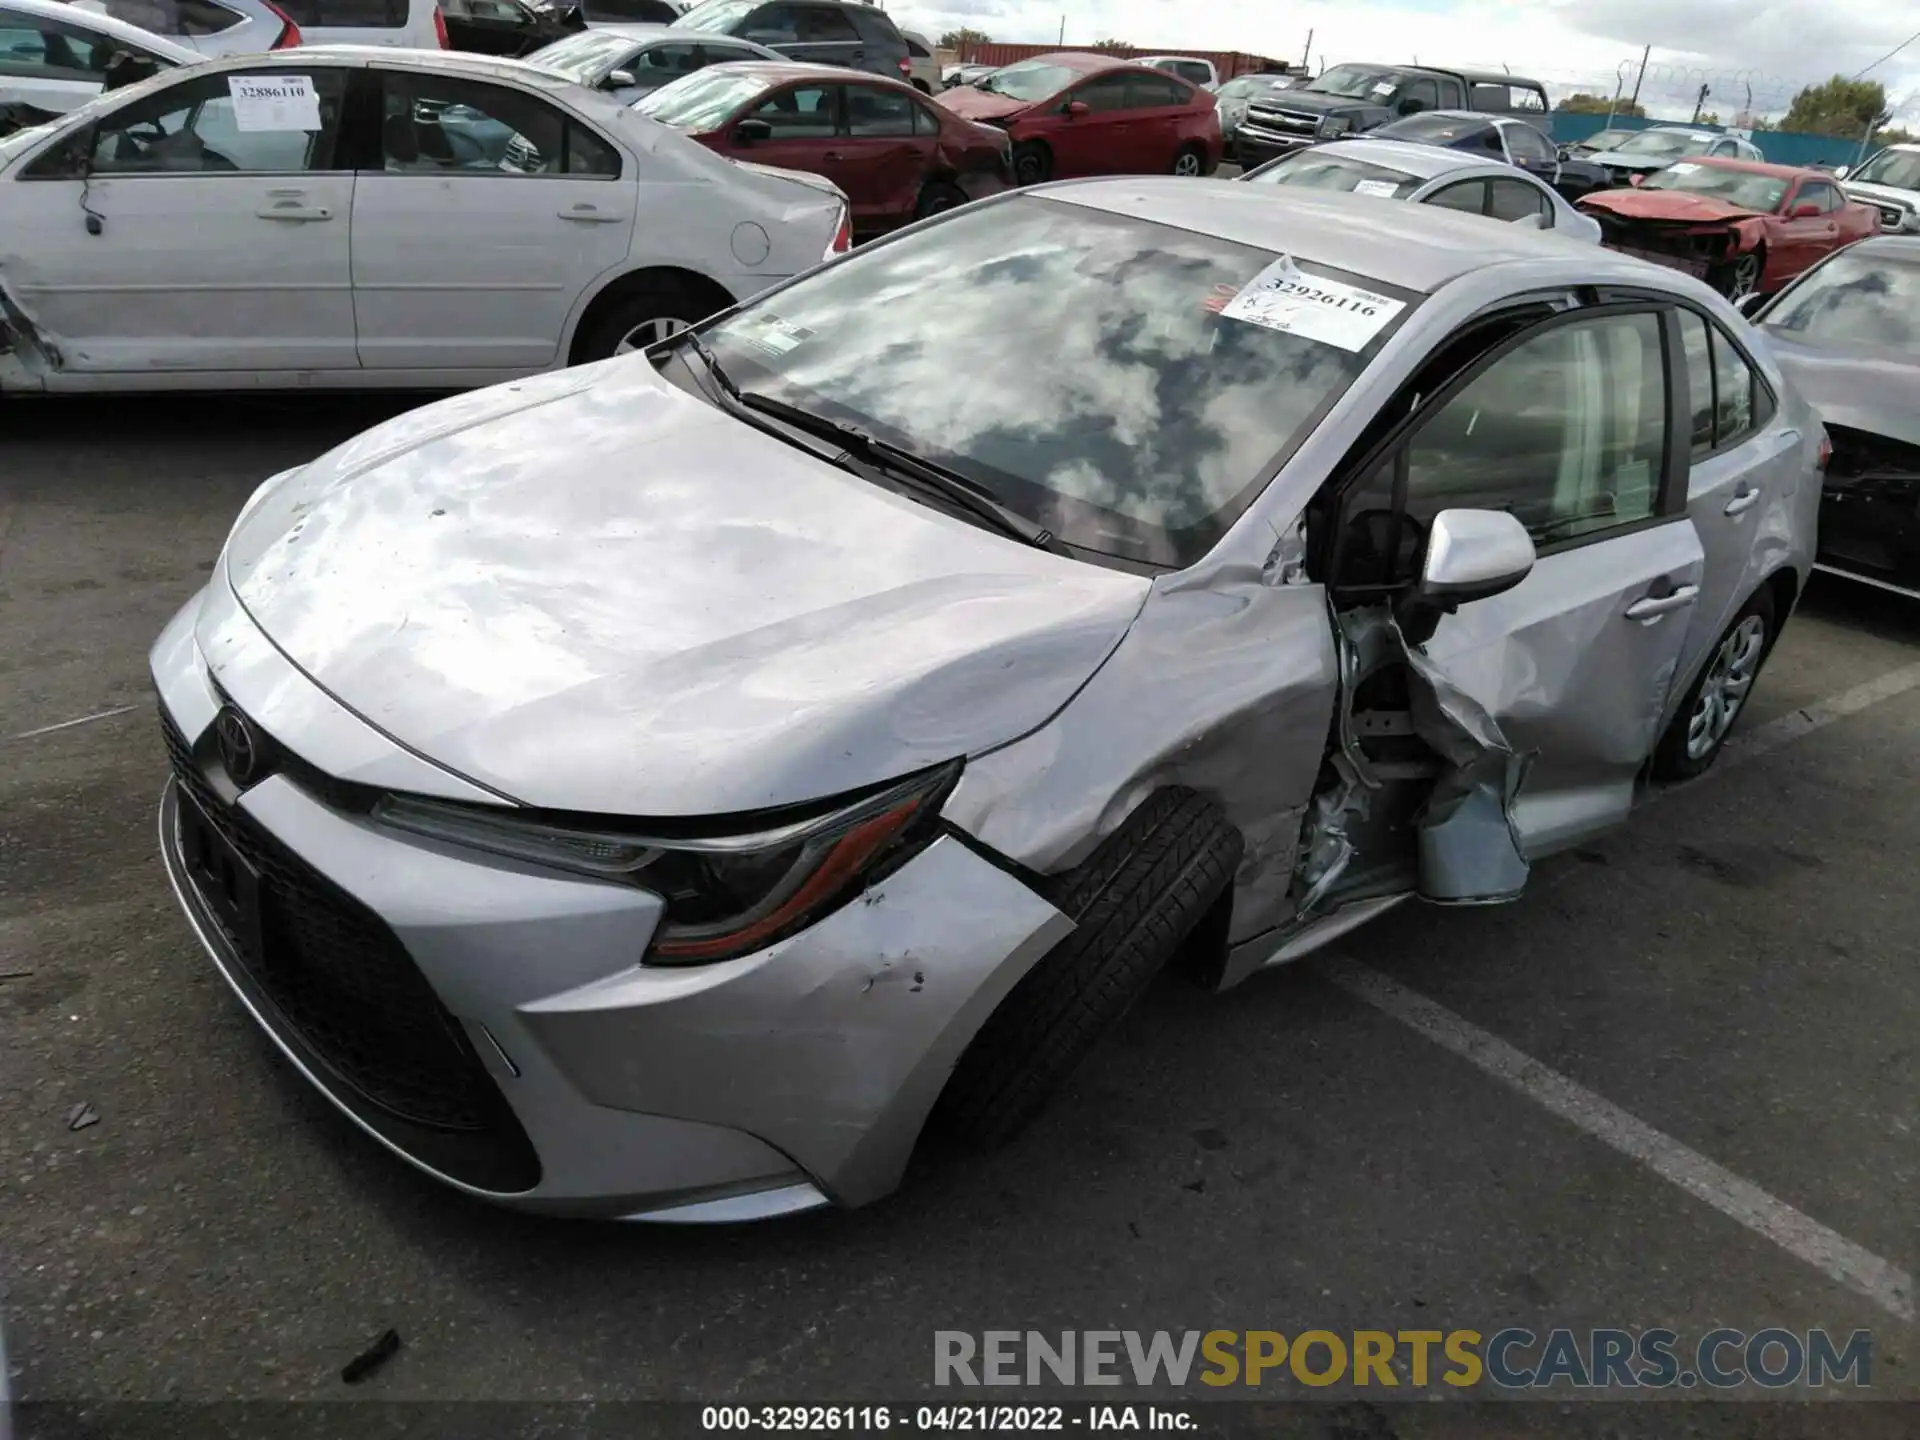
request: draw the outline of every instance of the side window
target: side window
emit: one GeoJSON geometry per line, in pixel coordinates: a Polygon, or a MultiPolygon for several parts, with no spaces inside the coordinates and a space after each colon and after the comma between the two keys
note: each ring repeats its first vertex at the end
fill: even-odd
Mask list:
{"type": "Polygon", "coordinates": [[[304,73],[281,69],[197,77],[154,92],[104,118],[94,132],[92,168],[94,174],[227,173],[287,173],[329,169],[337,140],[347,71],[315,66],[304,73]],[[247,81],[280,81],[316,97],[311,109],[297,102],[268,117],[244,113],[253,107],[243,98],[238,116],[233,92],[247,81]],[[274,128],[262,128],[262,117],[276,122],[274,128]]]}
{"type": "Polygon", "coordinates": [[[512,25],[528,23],[531,17],[519,4],[517,0],[467,0],[471,16],[476,19],[512,25]]]}
{"type": "Polygon", "coordinates": [[[604,21],[670,25],[679,13],[665,0],[589,0],[581,8],[581,15],[589,22],[604,21]]]}
{"type": "Polygon", "coordinates": [[[1128,108],[1133,109],[1178,107],[1188,105],[1192,91],[1177,79],[1162,75],[1150,75],[1142,73],[1128,76],[1128,108]]]}
{"type": "Polygon", "coordinates": [[[100,82],[116,46],[106,38],[66,22],[0,9],[0,74],[29,78],[100,82]]]}
{"type": "Polygon", "coordinates": [[[849,136],[892,137],[908,136],[914,133],[917,107],[908,94],[902,91],[858,84],[845,87],[849,136]]]}
{"type": "Polygon", "coordinates": [[[407,23],[408,0],[286,0],[283,4],[276,1],[279,9],[300,28],[402,28],[407,23]]]}
{"type": "Polygon", "coordinates": [[[1406,513],[1420,536],[1439,512],[1451,508],[1504,509],[1517,516],[1542,546],[1642,522],[1653,516],[1664,457],[1666,398],[1660,327],[1653,313],[1619,314],[1555,325],[1498,358],[1424,423],[1406,445],[1406,513]]]}
{"type": "Polygon", "coordinates": [[[1509,148],[1517,158],[1541,161],[1549,161],[1555,158],[1555,152],[1544,136],[1530,125],[1522,123],[1513,123],[1501,127],[1506,137],[1509,148]]]}
{"type": "Polygon", "coordinates": [[[702,46],[686,43],[655,45],[638,53],[626,64],[618,68],[631,70],[636,76],[659,77],[676,76],[691,73],[706,63],[702,46]]]}
{"type": "Polygon", "coordinates": [[[913,128],[916,135],[930,136],[937,135],[940,129],[939,121],[926,107],[917,104],[913,105],[913,128]]]}
{"type": "Polygon", "coordinates": [[[925,46],[910,36],[905,36],[905,40],[909,56],[916,59],[931,58],[930,53],[925,46]]]}
{"type": "Polygon", "coordinates": [[[766,121],[772,129],[774,139],[825,138],[834,136],[837,132],[833,100],[833,87],[820,85],[785,88],[751,111],[751,117],[766,121]]]}
{"type": "Polygon", "coordinates": [[[1543,214],[1551,217],[1552,211],[1547,195],[1538,187],[1520,179],[1497,179],[1490,182],[1490,206],[1488,212],[1495,219],[1512,222],[1543,214]]]}
{"type": "Polygon", "coordinates": [[[1818,205],[1822,214],[1831,212],[1839,207],[1839,200],[1834,188],[1822,182],[1810,182],[1802,187],[1796,199],[1796,203],[1812,202],[1818,205]]]}
{"type": "MultiPolygon", "coordinates": [[[[167,37],[191,37],[218,34],[240,23],[244,16],[235,10],[211,0],[105,0],[103,9],[111,17],[167,37]]],[[[4,41],[0,39],[0,51],[4,51],[4,41]]]]}
{"type": "Polygon", "coordinates": [[[1711,453],[1714,448],[1714,419],[1713,364],[1708,322],[1694,311],[1681,310],[1679,314],[1681,338],[1688,378],[1691,415],[1691,437],[1692,455],[1697,458],[1711,453]]]}
{"type": "Polygon", "coordinates": [[[797,6],[797,28],[799,41],[803,43],[856,42],[859,37],[854,27],[845,14],[836,7],[826,6],[797,6]]]}
{"type": "Polygon", "coordinates": [[[1509,91],[1513,112],[1527,114],[1546,114],[1549,108],[1544,91],[1539,89],[1532,89],[1521,86],[1513,86],[1509,91]]]}
{"type": "Polygon", "coordinates": [[[1485,214],[1487,203],[1487,183],[1483,180],[1471,180],[1448,186],[1429,196],[1423,203],[1473,214],[1485,214]]]}
{"type": "Polygon", "coordinates": [[[1508,158],[1508,152],[1499,129],[1493,126],[1487,126],[1479,132],[1476,143],[1472,148],[1503,161],[1508,158]]]}
{"type": "Polygon", "coordinates": [[[1469,108],[1475,111],[1490,113],[1505,113],[1510,109],[1509,92],[1505,85],[1486,83],[1474,83],[1469,86],[1469,108]]]}
{"type": "Polygon", "coordinates": [[[1093,112],[1109,112],[1129,108],[1130,78],[1126,72],[1117,72],[1090,80],[1070,93],[1070,100],[1085,103],[1093,112]]]}
{"type": "Polygon", "coordinates": [[[1756,378],[1729,338],[1716,326],[1713,330],[1715,385],[1715,425],[1716,447],[1724,447],[1744,439],[1754,428],[1756,378]]]}
{"type": "Polygon", "coordinates": [[[527,177],[569,175],[612,178],[619,174],[619,157],[605,142],[543,101],[516,90],[455,75],[392,71],[383,72],[382,157],[386,172],[527,177]]]}
{"type": "Polygon", "coordinates": [[[1422,110],[1430,111],[1440,107],[1438,87],[1433,80],[1421,78],[1409,81],[1401,90],[1400,98],[1401,102],[1412,101],[1417,102],[1422,110]]]}
{"type": "Polygon", "coordinates": [[[751,14],[736,33],[743,38],[767,45],[789,44],[798,41],[797,20],[794,7],[782,4],[762,6],[751,14]]]}

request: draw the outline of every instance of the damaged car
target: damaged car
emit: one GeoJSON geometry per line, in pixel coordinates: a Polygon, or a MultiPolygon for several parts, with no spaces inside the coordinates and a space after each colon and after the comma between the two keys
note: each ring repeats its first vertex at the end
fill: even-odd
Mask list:
{"type": "Polygon", "coordinates": [[[1822,415],[1833,451],[1825,475],[1816,569],[1920,598],[1920,236],[1901,235],[1870,238],[1823,261],[1754,315],[1787,376],[1822,415]]]}
{"type": "Polygon", "coordinates": [[[1703,285],[1590,247],[1425,206],[1183,178],[1137,177],[1015,190],[890,236],[638,353],[424,406],[266,481],[241,510],[205,587],[165,627],[150,655],[171,771],[158,812],[161,856],[191,929],[250,1014],[331,1103],[389,1149],[458,1189],[522,1209],[673,1221],[739,1220],[876,1200],[893,1189],[926,1126],[983,1146],[1009,1139],[1170,962],[1223,990],[1405,901],[1486,905],[1522,895],[1533,863],[1623,823],[1649,778],[1699,774],[1731,729],[1812,563],[1820,427],[1752,328],[1703,285]],[[1729,419],[1696,454],[1682,326],[1709,333],[1729,419]],[[927,306],[932,278],[968,303],[927,306]]]}
{"type": "Polygon", "coordinates": [[[199,62],[97,98],[54,124],[0,141],[0,393],[474,387],[622,352],[694,322],[849,247],[847,197],[828,180],[731,162],[598,92],[514,60],[372,47],[319,47],[199,62]]]}
{"type": "Polygon", "coordinates": [[[1816,170],[1754,162],[1709,158],[1675,163],[1628,189],[1600,191],[1578,201],[1580,209],[1600,223],[1606,246],[1693,275],[1735,301],[1751,294],[1770,295],[1831,253],[1877,232],[1881,223],[1875,206],[1850,200],[1832,178],[1816,170]]]}

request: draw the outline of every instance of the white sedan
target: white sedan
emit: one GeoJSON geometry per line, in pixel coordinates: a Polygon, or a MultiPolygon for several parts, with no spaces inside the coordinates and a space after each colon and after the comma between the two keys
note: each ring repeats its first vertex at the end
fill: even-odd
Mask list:
{"type": "Polygon", "coordinates": [[[1433,205],[1554,233],[1597,245],[1601,237],[1600,226],[1535,177],[1509,164],[1424,144],[1364,137],[1320,144],[1290,153],[1244,174],[1241,179],[1250,183],[1295,185],[1433,205]]]}
{"type": "Polygon", "coordinates": [[[36,124],[69,112],[99,95],[107,82],[129,74],[136,79],[160,70],[198,63],[201,57],[194,50],[104,14],[97,5],[50,0],[0,0],[0,125],[36,124]]]}
{"type": "Polygon", "coordinates": [[[466,388],[605,357],[661,338],[848,248],[847,198],[825,179],[732,162],[595,92],[517,62],[453,54],[337,47],[215,60],[104,95],[61,120],[0,141],[0,390],[101,391],[261,388],[466,388]]]}

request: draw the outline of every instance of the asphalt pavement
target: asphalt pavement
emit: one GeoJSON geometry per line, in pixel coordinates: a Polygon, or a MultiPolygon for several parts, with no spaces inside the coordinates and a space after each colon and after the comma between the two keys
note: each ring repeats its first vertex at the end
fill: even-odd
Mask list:
{"type": "MultiPolygon", "coordinates": [[[[1870,1329],[1875,1397],[1920,1399],[1910,1278],[1920,1254],[1914,851],[1920,840],[1920,604],[1818,577],[1765,673],[1728,764],[1653,803],[1626,830],[1541,868],[1520,903],[1478,911],[1403,907],[1317,958],[1215,998],[1166,978],[1014,1147],[982,1162],[928,1154],[887,1203],[742,1230],[649,1229],[510,1216],[439,1189],[373,1146],[308,1092],[246,1020],[179,918],[155,853],[154,811],[165,769],[144,662],[151,637],[205,578],[232,516],[255,483],[403,407],[405,401],[178,399],[0,405],[0,1307],[19,1396],[30,1402],[274,1399],[852,1401],[928,1394],[936,1329],[1552,1329],[1870,1329]],[[340,1369],[390,1327],[403,1347],[365,1383],[349,1390],[340,1369]],[[1730,1204],[1735,1180],[1779,1207],[1730,1204]]],[[[1915,1412],[1857,1406],[1803,1433],[1899,1434],[1915,1412]]],[[[1406,1406],[1347,1435],[1439,1433],[1406,1406]]]]}

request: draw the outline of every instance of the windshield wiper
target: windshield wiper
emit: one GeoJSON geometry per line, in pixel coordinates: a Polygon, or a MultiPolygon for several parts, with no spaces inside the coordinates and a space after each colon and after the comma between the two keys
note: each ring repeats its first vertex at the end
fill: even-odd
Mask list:
{"type": "Polygon", "coordinates": [[[738,396],[742,406],[783,422],[805,432],[841,444],[850,455],[947,500],[1016,539],[1057,554],[1071,554],[1054,533],[1003,504],[982,487],[954,471],[879,438],[859,426],[841,423],[781,400],[746,391],[738,396]]]}
{"type": "Polygon", "coordinates": [[[725,396],[737,406],[743,403],[741,391],[696,331],[690,328],[681,332],[676,338],[684,343],[698,356],[709,375],[725,396]]]}

